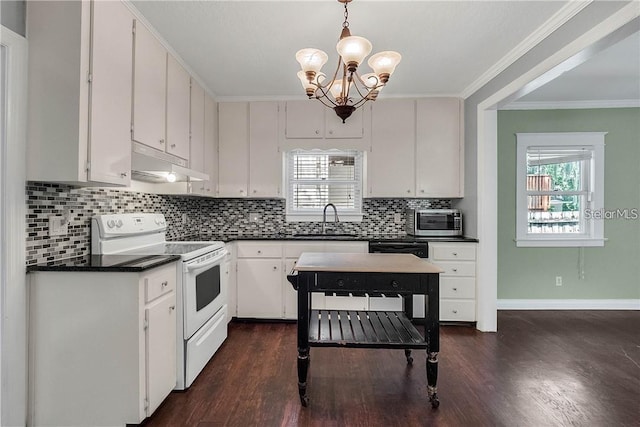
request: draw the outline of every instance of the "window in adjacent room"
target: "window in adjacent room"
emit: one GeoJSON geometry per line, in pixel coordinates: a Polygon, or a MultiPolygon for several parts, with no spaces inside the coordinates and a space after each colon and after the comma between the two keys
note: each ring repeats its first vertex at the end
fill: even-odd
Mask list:
{"type": "MultiPolygon", "coordinates": [[[[324,150],[293,150],[286,153],[286,172],[287,182],[286,201],[287,219],[294,221],[317,221],[322,219],[323,208],[329,203],[334,203],[341,221],[360,221],[362,217],[362,196],[363,156],[362,152],[356,151],[324,150]]],[[[329,209],[327,214],[329,218],[333,218],[333,210],[329,209]]]]}
{"type": "Polygon", "coordinates": [[[596,213],[603,209],[604,195],[604,137],[606,133],[600,132],[586,133],[517,133],[516,246],[554,246],[558,247],[579,246],[604,246],[603,221],[596,213]]]}

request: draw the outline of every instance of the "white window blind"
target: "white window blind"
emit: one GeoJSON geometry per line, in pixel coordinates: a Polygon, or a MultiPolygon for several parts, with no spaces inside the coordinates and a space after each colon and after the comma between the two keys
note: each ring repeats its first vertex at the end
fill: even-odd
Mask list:
{"type": "Polygon", "coordinates": [[[287,153],[287,214],[320,214],[327,203],[333,203],[340,214],[361,214],[362,204],[362,153],[357,151],[321,150],[294,150],[287,153]]]}
{"type": "Polygon", "coordinates": [[[590,133],[555,133],[517,134],[518,153],[517,174],[517,203],[516,240],[518,246],[598,246],[604,243],[602,223],[590,219],[588,212],[602,208],[604,197],[604,133],[594,132],[590,133]]]}

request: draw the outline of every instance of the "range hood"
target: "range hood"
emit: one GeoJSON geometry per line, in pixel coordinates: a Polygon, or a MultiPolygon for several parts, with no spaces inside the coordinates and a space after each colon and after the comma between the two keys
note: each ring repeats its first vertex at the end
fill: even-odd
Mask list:
{"type": "Polygon", "coordinates": [[[132,179],[140,181],[156,183],[165,183],[169,182],[167,178],[171,173],[175,178],[175,182],[185,182],[204,181],[209,180],[209,175],[201,172],[187,168],[187,161],[174,155],[168,154],[136,142],[132,142],[132,179]]]}

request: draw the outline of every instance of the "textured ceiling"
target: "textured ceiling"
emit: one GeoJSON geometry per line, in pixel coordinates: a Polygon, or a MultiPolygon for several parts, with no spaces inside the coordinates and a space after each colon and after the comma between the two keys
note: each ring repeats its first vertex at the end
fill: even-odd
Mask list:
{"type": "MultiPolygon", "coordinates": [[[[304,93],[296,76],[299,66],[294,57],[297,50],[304,47],[316,47],[326,51],[330,58],[323,70],[327,75],[333,73],[337,64],[335,48],[343,19],[343,5],[334,0],[299,1],[135,1],[131,2],[201,79],[219,100],[238,98],[305,98],[304,93]]],[[[373,44],[373,53],[383,50],[397,50],[403,58],[382,95],[389,96],[459,95],[556,13],[565,5],[566,1],[377,1],[355,0],[349,4],[349,20],[352,34],[368,38],[373,44]]]]}

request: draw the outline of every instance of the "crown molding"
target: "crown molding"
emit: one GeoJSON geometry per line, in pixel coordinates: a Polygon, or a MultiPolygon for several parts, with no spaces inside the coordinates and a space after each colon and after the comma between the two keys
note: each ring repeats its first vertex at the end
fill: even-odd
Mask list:
{"type": "Polygon", "coordinates": [[[524,55],[543,40],[567,22],[587,6],[594,0],[588,0],[586,1],[570,1],[543,24],[491,67],[477,79],[464,89],[461,94],[462,98],[466,99],[494,78],[524,55]]]}
{"type": "Polygon", "coordinates": [[[595,100],[573,101],[547,101],[525,102],[514,102],[506,106],[499,108],[499,110],[541,110],[564,109],[591,109],[614,108],[636,108],[640,107],[640,99],[629,99],[625,100],[595,100]]]}

